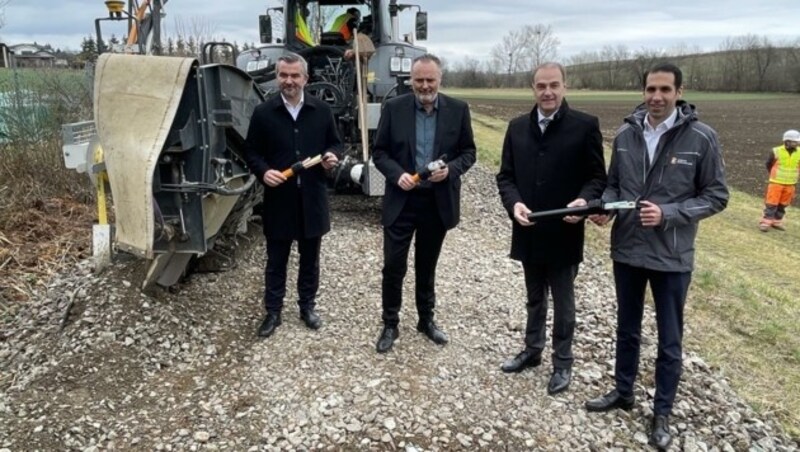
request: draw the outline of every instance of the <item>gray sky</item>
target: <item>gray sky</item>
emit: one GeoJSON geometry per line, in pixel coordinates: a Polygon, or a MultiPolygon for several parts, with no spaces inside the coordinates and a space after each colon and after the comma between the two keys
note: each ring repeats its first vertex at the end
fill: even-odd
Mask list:
{"type": "MultiPolygon", "coordinates": [[[[539,23],[551,26],[560,41],[559,58],[563,60],[580,52],[601,50],[604,45],[624,45],[633,51],[641,49],[670,49],[682,43],[692,49],[697,46],[706,51],[716,50],[725,38],[748,34],[767,35],[774,43],[795,42],[800,38],[800,7],[796,0],[675,0],[671,2],[658,2],[664,6],[653,7],[645,6],[650,2],[622,0],[589,0],[540,2],[535,0],[400,0],[400,2],[420,4],[428,13],[429,27],[428,40],[422,43],[431,51],[454,63],[467,56],[483,60],[489,59],[489,51],[510,30],[539,23]]],[[[94,36],[94,19],[106,15],[103,0],[12,0],[5,10],[5,25],[0,31],[0,40],[9,44],[36,42],[40,44],[48,43],[58,48],[78,49],[84,36],[94,36]]],[[[176,19],[187,25],[193,21],[211,26],[215,37],[238,42],[257,42],[257,17],[268,6],[276,6],[276,0],[168,0],[166,25],[168,33],[176,29],[176,19]]],[[[402,18],[410,27],[412,16],[408,15],[402,18]]],[[[115,30],[104,28],[104,37],[115,30]]]]}

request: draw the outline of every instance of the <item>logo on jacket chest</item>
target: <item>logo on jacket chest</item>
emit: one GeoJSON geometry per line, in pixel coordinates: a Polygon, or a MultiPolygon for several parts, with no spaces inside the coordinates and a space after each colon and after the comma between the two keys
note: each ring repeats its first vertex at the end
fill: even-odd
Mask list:
{"type": "Polygon", "coordinates": [[[676,156],[672,156],[670,162],[670,164],[675,165],[694,166],[694,161],[690,160],[680,157],[676,156]]]}

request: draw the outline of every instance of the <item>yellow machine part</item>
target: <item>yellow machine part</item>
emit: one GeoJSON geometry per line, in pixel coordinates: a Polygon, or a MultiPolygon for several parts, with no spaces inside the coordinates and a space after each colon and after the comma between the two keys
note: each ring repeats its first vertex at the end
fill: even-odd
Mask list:
{"type": "Polygon", "coordinates": [[[161,152],[178,108],[187,78],[198,62],[191,58],[181,58],[114,54],[106,53],[99,57],[96,68],[94,90],[94,118],[100,143],[103,149],[107,172],[114,203],[116,222],[116,232],[115,241],[120,249],[147,258],[153,259],[154,227],[153,194],[152,188],[154,172],[161,152]]]}

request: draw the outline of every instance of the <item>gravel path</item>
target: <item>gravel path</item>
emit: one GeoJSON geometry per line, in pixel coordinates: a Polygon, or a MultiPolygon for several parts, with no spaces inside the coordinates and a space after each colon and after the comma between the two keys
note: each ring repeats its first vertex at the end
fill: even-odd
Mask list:
{"type": "MultiPolygon", "coordinates": [[[[437,322],[450,336],[450,344],[440,348],[415,331],[412,267],[407,278],[398,342],[388,355],[376,355],[373,346],[380,330],[380,271],[382,263],[379,200],[345,196],[333,198],[333,231],[323,240],[322,281],[317,307],[324,321],[321,331],[306,330],[297,314],[294,287],[289,287],[283,325],[268,340],[257,340],[254,333],[262,317],[263,240],[258,229],[240,238],[235,268],[225,273],[195,274],[175,291],[144,295],[137,288],[145,272],[141,261],[118,262],[98,277],[82,264],[60,277],[24,312],[0,326],[0,452],[36,450],[368,450],[618,450],[647,448],[647,420],[651,414],[655,339],[653,311],[647,310],[636,408],[629,413],[588,414],[582,407],[585,400],[605,392],[612,384],[615,315],[612,278],[607,269],[607,256],[588,255],[577,282],[578,312],[573,383],[569,391],[555,397],[545,395],[550,370],[549,349],[542,367],[509,376],[499,370],[501,362],[521,350],[525,317],[522,268],[507,258],[510,226],[498,199],[492,173],[478,165],[465,176],[462,224],[446,238],[437,276],[437,322]]],[[[772,419],[761,417],[739,399],[724,380],[689,349],[673,418],[674,450],[799,450],[772,419]]],[[[292,257],[289,280],[295,281],[296,256],[292,257]]]]}

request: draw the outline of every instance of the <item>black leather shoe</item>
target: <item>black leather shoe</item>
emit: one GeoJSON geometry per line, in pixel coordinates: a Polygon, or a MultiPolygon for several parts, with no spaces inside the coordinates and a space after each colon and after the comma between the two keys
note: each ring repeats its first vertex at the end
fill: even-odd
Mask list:
{"type": "Polygon", "coordinates": [[[435,343],[441,345],[447,344],[449,340],[447,335],[431,320],[427,321],[422,321],[418,323],[417,328],[418,331],[423,333],[431,340],[435,343]]]}
{"type": "Polygon", "coordinates": [[[268,313],[260,326],[258,330],[257,335],[261,337],[268,337],[272,335],[277,327],[281,325],[282,322],[280,313],[268,313]]]}
{"type": "Polygon", "coordinates": [[[553,373],[549,381],[547,389],[548,394],[552,395],[557,394],[564,391],[569,387],[571,379],[571,369],[567,368],[556,368],[553,373]]]}
{"type": "Polygon", "coordinates": [[[384,327],[381,333],[376,345],[376,349],[378,353],[385,353],[389,351],[392,347],[394,342],[399,336],[399,330],[395,327],[384,327]]]}
{"type": "Polygon", "coordinates": [[[635,398],[633,395],[629,396],[623,396],[615,389],[601,397],[590,400],[585,403],[585,408],[591,412],[604,412],[619,408],[625,410],[630,410],[635,405],[635,398]]]}
{"type": "Polygon", "coordinates": [[[319,329],[322,323],[320,316],[315,312],[314,308],[307,309],[300,309],[300,317],[304,322],[309,329],[315,330],[319,329]]]}
{"type": "Polygon", "coordinates": [[[653,420],[651,432],[649,439],[649,444],[661,450],[666,450],[670,444],[672,439],[670,432],[668,420],[668,416],[664,415],[656,415],[653,420]]]}
{"type": "Polygon", "coordinates": [[[513,358],[505,361],[501,367],[502,371],[508,373],[513,373],[520,372],[526,368],[539,366],[542,360],[540,353],[532,351],[526,349],[518,354],[513,358]]]}

